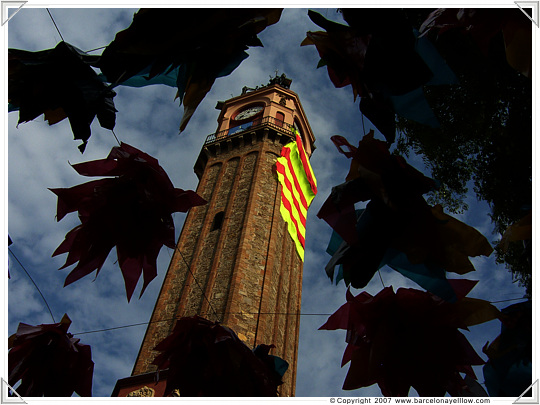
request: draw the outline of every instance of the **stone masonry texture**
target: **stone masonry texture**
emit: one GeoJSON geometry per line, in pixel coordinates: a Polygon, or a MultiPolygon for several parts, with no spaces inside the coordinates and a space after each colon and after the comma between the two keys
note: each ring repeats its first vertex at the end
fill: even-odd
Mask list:
{"type": "Polygon", "coordinates": [[[157,354],[153,348],[172,331],[176,318],[197,314],[230,327],[251,349],[260,343],[276,345],[271,353],[284,359],[290,364],[279,390],[279,396],[294,396],[301,299],[302,263],[279,211],[281,190],[274,172],[274,166],[282,147],[292,139],[270,128],[261,128],[253,132],[248,131],[238,138],[224,140],[206,148],[206,161],[197,192],[208,201],[206,205],[194,208],[188,213],[153,313],[132,374],[137,375],[157,370],[151,364],[157,354]]]}

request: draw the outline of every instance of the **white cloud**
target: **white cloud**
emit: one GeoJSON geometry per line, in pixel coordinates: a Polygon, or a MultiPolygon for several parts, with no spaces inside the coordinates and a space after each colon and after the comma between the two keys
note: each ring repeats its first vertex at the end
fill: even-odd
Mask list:
{"type": "MultiPolygon", "coordinates": [[[[44,304],[35,288],[30,281],[24,279],[25,276],[23,272],[13,268],[13,265],[10,265],[10,271],[11,277],[10,282],[9,301],[10,315],[15,319],[24,319],[33,313],[42,312],[44,304]],[[20,297],[25,297],[25,299],[20,299],[20,297]]],[[[14,332],[17,325],[15,324],[9,328],[14,332]]],[[[50,322],[50,317],[44,321],[50,322]]]]}

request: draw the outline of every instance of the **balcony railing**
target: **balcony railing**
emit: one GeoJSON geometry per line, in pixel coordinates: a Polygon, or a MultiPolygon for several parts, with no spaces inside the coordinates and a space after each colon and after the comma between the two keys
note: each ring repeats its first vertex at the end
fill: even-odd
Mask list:
{"type": "Polygon", "coordinates": [[[267,116],[235,127],[220,131],[213,134],[208,135],[205,141],[204,145],[216,142],[231,137],[236,136],[248,130],[254,130],[261,127],[265,126],[269,126],[287,134],[293,134],[290,128],[290,125],[285,123],[285,122],[274,117],[267,116]]]}

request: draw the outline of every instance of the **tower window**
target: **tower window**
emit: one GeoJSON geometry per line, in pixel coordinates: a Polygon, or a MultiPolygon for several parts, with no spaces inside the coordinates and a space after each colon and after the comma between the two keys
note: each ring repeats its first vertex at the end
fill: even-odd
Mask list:
{"type": "Polygon", "coordinates": [[[284,113],[280,112],[276,112],[276,125],[282,127],[283,127],[284,123],[285,117],[284,113]]]}
{"type": "Polygon", "coordinates": [[[221,229],[224,217],[224,211],[219,211],[214,217],[213,222],[210,230],[211,232],[216,230],[221,229]]]}

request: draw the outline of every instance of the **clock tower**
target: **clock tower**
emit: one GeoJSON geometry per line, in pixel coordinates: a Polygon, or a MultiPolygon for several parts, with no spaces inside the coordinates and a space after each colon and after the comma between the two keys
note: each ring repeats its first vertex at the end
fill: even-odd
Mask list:
{"type": "Polygon", "coordinates": [[[281,188],[275,173],[275,164],[283,146],[295,139],[294,132],[298,131],[307,155],[312,156],[315,139],[298,97],[290,88],[291,80],[282,75],[271,79],[268,85],[252,88],[243,87],[241,95],[216,104],[219,111],[217,131],[207,137],[194,166],[199,182],[197,193],[209,202],[205,205],[192,208],[187,216],[152,315],[131,376],[118,382],[112,396],[124,396],[134,392],[150,392],[145,388],[153,388],[159,396],[159,385],[152,382],[156,369],[152,362],[158,353],[152,349],[172,332],[176,318],[198,315],[230,327],[251,349],[260,344],[274,344],[271,353],[284,359],[290,364],[283,378],[284,384],[278,388],[279,396],[294,396],[299,332],[303,262],[296,250],[295,243],[287,231],[287,225],[280,214],[281,188]]]}

